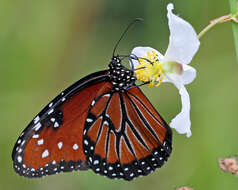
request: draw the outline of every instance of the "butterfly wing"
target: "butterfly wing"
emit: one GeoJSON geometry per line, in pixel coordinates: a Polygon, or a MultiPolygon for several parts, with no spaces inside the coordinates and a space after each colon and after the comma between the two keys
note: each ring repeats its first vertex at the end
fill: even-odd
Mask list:
{"type": "Polygon", "coordinates": [[[172,150],[172,131],[141,91],[139,88],[135,87],[127,91],[108,91],[93,100],[89,110],[85,125],[83,141],[83,146],[88,160],[94,172],[101,174],[110,178],[122,178],[126,180],[130,180],[141,175],[147,175],[152,171],[162,166],[167,160],[172,150]]]}
{"type": "Polygon", "coordinates": [[[63,171],[68,171],[85,169],[89,168],[83,149],[83,144],[82,146],[84,124],[90,104],[98,93],[103,93],[107,88],[111,88],[111,83],[108,82],[108,71],[105,70],[86,76],[65,90],[46,106],[29,124],[18,139],[13,150],[12,156],[14,168],[17,173],[26,177],[40,177],[46,175],[54,174],[63,171]]]}

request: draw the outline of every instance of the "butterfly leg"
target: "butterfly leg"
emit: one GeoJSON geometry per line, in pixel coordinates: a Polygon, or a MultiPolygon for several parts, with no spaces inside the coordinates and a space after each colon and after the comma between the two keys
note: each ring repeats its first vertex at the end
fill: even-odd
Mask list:
{"type": "Polygon", "coordinates": [[[127,90],[138,87],[145,85],[150,83],[150,81],[146,82],[145,82],[141,84],[127,87],[125,90],[127,90]]]}

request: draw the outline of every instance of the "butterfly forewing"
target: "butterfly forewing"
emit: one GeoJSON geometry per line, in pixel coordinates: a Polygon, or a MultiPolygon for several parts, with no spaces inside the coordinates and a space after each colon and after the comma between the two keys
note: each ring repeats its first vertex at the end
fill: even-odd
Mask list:
{"type": "Polygon", "coordinates": [[[44,108],[28,126],[19,138],[14,148],[12,156],[14,163],[15,171],[21,175],[28,177],[39,177],[64,171],[69,171],[81,169],[87,169],[90,167],[87,163],[86,157],[83,151],[83,132],[85,120],[87,116],[90,104],[98,93],[99,92],[108,87],[106,82],[107,78],[106,75],[107,71],[102,71],[88,76],[82,79],[67,89],[53,100],[48,106],[44,108]]]}
{"type": "Polygon", "coordinates": [[[130,180],[141,175],[146,175],[157,168],[162,166],[169,156],[171,152],[171,147],[172,133],[170,129],[137,86],[127,91],[118,91],[110,90],[99,96],[98,96],[93,100],[89,110],[85,125],[83,146],[88,160],[93,170],[97,173],[112,178],[122,178],[128,180],[130,180]]]}

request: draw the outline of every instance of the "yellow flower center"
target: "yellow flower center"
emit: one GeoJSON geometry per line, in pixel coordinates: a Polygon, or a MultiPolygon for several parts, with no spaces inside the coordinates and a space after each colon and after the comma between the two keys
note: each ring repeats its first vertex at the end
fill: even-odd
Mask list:
{"type": "Polygon", "coordinates": [[[147,52],[147,56],[144,56],[140,58],[138,60],[140,64],[136,67],[136,71],[135,72],[138,80],[142,81],[143,82],[149,82],[148,85],[148,87],[152,87],[154,86],[158,87],[161,83],[165,76],[163,73],[162,64],[158,62],[158,57],[155,51],[153,49],[152,52],[147,52]]]}

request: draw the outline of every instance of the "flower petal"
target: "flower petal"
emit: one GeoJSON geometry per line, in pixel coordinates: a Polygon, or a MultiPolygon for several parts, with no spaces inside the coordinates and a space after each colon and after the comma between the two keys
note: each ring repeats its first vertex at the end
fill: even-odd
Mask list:
{"type": "Polygon", "coordinates": [[[196,77],[196,69],[188,65],[183,64],[182,66],[183,68],[183,72],[180,76],[182,79],[183,84],[190,84],[196,77]]]}
{"type": "Polygon", "coordinates": [[[199,41],[196,33],[192,26],[186,21],[172,13],[173,7],[174,9],[173,4],[169,3],[167,7],[168,13],[167,15],[170,33],[169,44],[168,48],[165,54],[165,61],[175,61],[182,64],[189,64],[191,61],[193,57],[198,50],[200,43],[199,41]]]}
{"type": "Polygon", "coordinates": [[[175,129],[178,133],[182,134],[186,134],[187,137],[190,137],[192,134],[190,129],[191,125],[190,116],[190,98],[188,93],[186,89],[183,85],[176,83],[176,84],[174,83],[177,88],[179,89],[179,93],[181,96],[182,108],[180,113],[173,119],[172,120],[170,124],[170,127],[175,129]]]}
{"type": "MultiPolygon", "coordinates": [[[[165,57],[159,52],[157,50],[150,47],[135,47],[132,51],[132,53],[130,54],[135,55],[139,58],[144,57],[142,56],[147,56],[147,53],[150,52],[155,51],[158,56],[158,59],[161,60],[165,57]]],[[[132,63],[129,64],[134,64],[133,65],[135,69],[139,64],[140,63],[136,60],[132,59],[132,63]]],[[[131,66],[131,68],[133,68],[132,65],[131,66]]]]}
{"type": "Polygon", "coordinates": [[[189,84],[196,78],[196,69],[195,69],[192,67],[188,65],[182,64],[182,68],[183,70],[182,74],[174,74],[172,73],[168,74],[167,72],[166,76],[162,82],[172,82],[173,84],[173,81],[178,81],[176,82],[180,83],[184,85],[189,84]]]}

